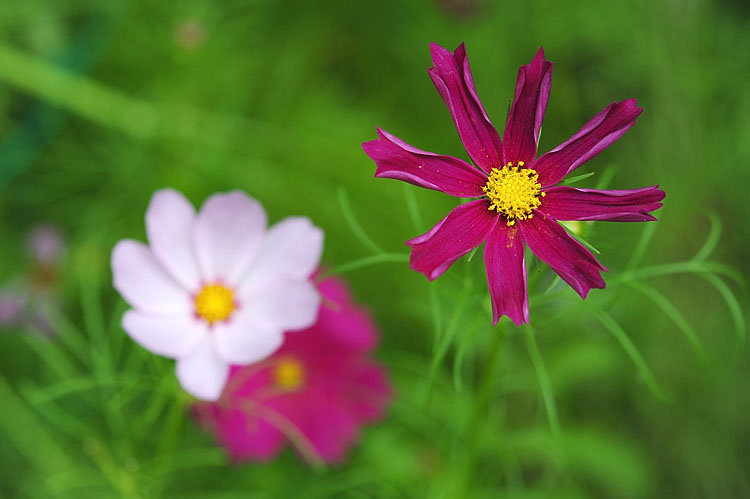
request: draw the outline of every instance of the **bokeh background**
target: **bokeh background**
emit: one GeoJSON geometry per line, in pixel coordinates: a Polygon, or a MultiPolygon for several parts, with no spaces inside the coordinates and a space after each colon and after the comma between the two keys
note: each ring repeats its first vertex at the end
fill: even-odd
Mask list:
{"type": "Polygon", "coordinates": [[[392,0],[387,2],[259,0],[128,1],[28,0],[0,5],[0,282],[56,302],[49,325],[33,321],[5,325],[0,332],[0,497],[322,498],[327,497],[544,498],[750,497],[750,403],[744,317],[749,300],[741,277],[748,272],[750,156],[750,8],[743,0],[571,1],[392,0]],[[388,369],[397,394],[385,420],[365,430],[346,462],[315,472],[290,449],[272,463],[231,465],[220,448],[182,412],[172,364],[133,345],[118,325],[125,305],[110,286],[109,251],[121,237],[144,239],[143,214],[153,190],[168,186],[181,190],[197,205],[214,192],[240,188],[263,202],[273,222],[291,214],[307,215],[326,231],[325,262],[348,279],[358,300],[371,310],[383,333],[377,356],[388,369]],[[554,148],[609,102],[635,96],[645,110],[636,127],[579,172],[596,172],[579,187],[633,188],[657,183],[668,193],[657,224],[599,223],[582,229],[609,271],[607,290],[594,290],[585,302],[553,280],[547,268],[529,260],[532,328],[518,329],[505,319],[492,329],[481,252],[469,263],[465,257],[434,284],[407,268],[405,240],[427,230],[456,203],[451,197],[372,177],[374,165],[360,149],[380,126],[422,149],[466,157],[450,118],[427,75],[430,41],[452,49],[465,40],[479,95],[495,125],[502,130],[519,65],[527,63],[541,44],[556,67],[539,150],[554,148]],[[61,265],[42,275],[26,244],[28,235],[39,223],[57,227],[67,241],[61,265]]]}

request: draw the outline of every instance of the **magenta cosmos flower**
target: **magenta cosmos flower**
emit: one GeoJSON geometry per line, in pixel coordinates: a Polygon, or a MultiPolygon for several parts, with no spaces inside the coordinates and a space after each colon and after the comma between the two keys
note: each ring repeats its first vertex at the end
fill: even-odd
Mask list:
{"type": "Polygon", "coordinates": [[[391,396],[391,390],[383,368],[372,361],[369,356],[377,341],[377,333],[369,314],[352,302],[344,282],[334,278],[328,278],[317,285],[324,298],[315,325],[301,333],[289,333],[281,349],[266,361],[245,367],[233,367],[225,392],[218,403],[198,405],[196,413],[200,421],[209,427],[234,460],[268,460],[279,453],[287,439],[291,439],[302,453],[326,462],[336,462],[344,459],[348,448],[354,443],[363,424],[380,418],[391,396]]]}
{"type": "Polygon", "coordinates": [[[319,294],[308,278],[318,266],[322,250],[323,233],[306,218],[290,217],[267,229],[266,213],[258,202],[239,191],[213,195],[207,199],[197,214],[191,204],[177,191],[166,189],[154,193],[146,213],[146,226],[150,247],[133,240],[121,240],[112,251],[112,270],[115,287],[132,307],[122,318],[123,328],[137,343],[154,353],[176,359],[177,378],[185,390],[203,400],[217,400],[228,378],[230,364],[248,364],[266,358],[282,345],[284,331],[305,329],[314,323],[320,301],[319,294]]]}
{"type": "Polygon", "coordinates": [[[378,140],[363,143],[364,151],[377,163],[376,177],[392,178],[459,197],[478,198],[456,208],[427,233],[406,242],[411,248],[410,267],[432,280],[437,278],[459,258],[485,241],[484,256],[495,324],[505,314],[518,325],[529,322],[529,313],[524,255],[525,245],[585,299],[591,288],[605,288],[600,272],[607,271],[589,251],[565,231],[556,221],[589,220],[634,221],[656,220],[649,212],[658,209],[665,194],[655,186],[632,190],[598,190],[556,186],[565,176],[602,151],[629,130],[642,110],[633,99],[613,103],[597,114],[566,142],[537,158],[537,147],[543,118],[549,96],[553,64],[547,61],[541,47],[530,64],[520,67],[515,92],[502,139],[491,123],[476,93],[464,45],[460,45],[453,53],[433,43],[431,49],[434,66],[427,71],[449,110],[468,154],[478,168],[460,159],[422,151],[378,128],[378,140]]]}

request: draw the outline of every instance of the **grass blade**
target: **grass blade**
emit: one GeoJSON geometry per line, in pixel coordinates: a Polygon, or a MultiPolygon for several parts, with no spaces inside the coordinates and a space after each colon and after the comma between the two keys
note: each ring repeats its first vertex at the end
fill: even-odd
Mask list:
{"type": "Polygon", "coordinates": [[[339,188],[337,192],[339,202],[345,221],[356,238],[367,248],[374,253],[383,253],[383,251],[366,233],[356,218],[351,208],[346,192],[343,188],[339,188]]]}
{"type": "Polygon", "coordinates": [[[652,372],[636,347],[622,328],[607,312],[600,310],[596,310],[595,314],[602,324],[609,330],[625,351],[635,365],[647,385],[654,395],[665,401],[669,401],[670,397],[664,392],[656,380],[652,372]]]}
{"type": "Polygon", "coordinates": [[[534,330],[529,326],[523,326],[523,330],[529,355],[538,380],[542,398],[549,425],[553,435],[559,441],[561,435],[559,419],[552,387],[546,367],[539,351],[535,336],[534,330]]]}
{"type": "Polygon", "coordinates": [[[690,343],[698,356],[703,360],[705,359],[705,350],[696,332],[681,312],[670,302],[668,298],[651,286],[635,281],[626,283],[653,301],[672,321],[675,325],[683,334],[690,343]]]}

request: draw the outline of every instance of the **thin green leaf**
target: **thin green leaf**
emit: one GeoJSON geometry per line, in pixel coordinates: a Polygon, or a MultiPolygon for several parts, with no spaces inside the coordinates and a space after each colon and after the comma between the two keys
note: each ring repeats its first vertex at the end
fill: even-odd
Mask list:
{"type": "Polygon", "coordinates": [[[567,178],[560,182],[560,185],[570,185],[581,181],[594,175],[595,175],[595,172],[591,172],[583,174],[567,178]]]}
{"type": "Polygon", "coordinates": [[[547,370],[538,348],[535,338],[533,329],[527,325],[522,328],[531,360],[538,379],[540,390],[548,421],[552,433],[559,442],[561,435],[560,425],[553,392],[552,387],[547,370]]]}
{"type": "Polygon", "coordinates": [[[465,357],[469,350],[469,347],[475,343],[476,334],[479,327],[486,325],[487,321],[486,317],[482,314],[478,314],[469,326],[464,328],[461,335],[461,340],[458,344],[454,358],[453,367],[453,380],[456,391],[460,393],[463,389],[463,382],[462,378],[463,368],[463,362],[465,357]]]}
{"type": "Polygon", "coordinates": [[[656,380],[652,372],[639,352],[628,336],[618,323],[606,311],[596,309],[594,313],[603,325],[609,330],[625,351],[635,365],[645,382],[654,395],[665,401],[669,401],[670,397],[664,392],[656,380]]]}
{"type": "Polygon", "coordinates": [[[427,383],[426,397],[428,398],[431,393],[439,367],[446,355],[460,324],[467,297],[471,290],[471,279],[466,276],[470,275],[467,273],[465,277],[463,289],[454,305],[452,314],[444,333],[440,338],[435,337],[436,346],[433,350],[427,383]]]}
{"type": "Polygon", "coordinates": [[[631,270],[636,268],[641,262],[646,253],[649,246],[658,227],[658,224],[654,223],[643,224],[645,225],[638,243],[634,249],[628,262],[624,268],[631,270]]]}
{"type": "Polygon", "coordinates": [[[385,263],[407,263],[409,260],[409,255],[402,253],[379,253],[381,254],[372,255],[355,260],[338,266],[326,272],[317,279],[321,280],[331,275],[338,275],[357,270],[373,265],[385,263]]]}
{"type": "Polygon", "coordinates": [[[703,360],[705,357],[705,350],[696,332],[681,312],[670,302],[668,298],[652,287],[643,283],[636,281],[630,281],[627,284],[652,300],[672,321],[683,334],[690,343],[698,356],[703,360]]]}
{"type": "Polygon", "coordinates": [[[723,298],[732,316],[735,328],[737,344],[737,349],[736,356],[740,356],[744,349],[746,341],[746,325],[745,318],[738,300],[727,284],[714,274],[708,273],[699,275],[712,285],[723,298]]]}
{"type": "Polygon", "coordinates": [[[737,270],[727,265],[715,262],[698,262],[689,261],[685,262],[677,262],[657,265],[625,272],[608,280],[610,284],[616,284],[634,280],[685,273],[698,275],[709,274],[721,274],[734,280],[744,286],[744,280],[737,270]]]}
{"type": "Polygon", "coordinates": [[[720,218],[714,213],[710,213],[708,214],[710,225],[709,233],[704,243],[693,258],[692,261],[704,261],[712,254],[718,244],[722,230],[722,226],[720,218]]]}
{"type": "Polygon", "coordinates": [[[51,342],[47,339],[37,338],[27,334],[22,336],[26,343],[40,358],[47,367],[51,369],[56,377],[61,378],[65,378],[73,376],[77,373],[77,369],[68,357],[63,351],[61,347],[51,342]]]}
{"type": "Polygon", "coordinates": [[[421,233],[425,231],[425,225],[413,192],[413,188],[407,184],[403,184],[402,186],[408,212],[413,226],[417,232],[421,233]]]}
{"type": "Polygon", "coordinates": [[[0,399],[3,405],[0,415],[0,427],[5,441],[17,448],[19,452],[36,470],[39,476],[48,476],[71,470],[72,465],[65,450],[58,445],[60,440],[44,425],[38,421],[36,412],[30,409],[11,387],[3,376],[0,376],[0,399]]]}
{"type": "Polygon", "coordinates": [[[612,165],[608,165],[602,172],[596,185],[596,189],[606,189],[614,178],[616,174],[616,169],[612,165]]]}
{"type": "Polygon", "coordinates": [[[366,247],[374,253],[383,253],[383,251],[366,233],[357,220],[351,208],[346,192],[343,188],[339,188],[337,192],[339,202],[345,221],[356,238],[366,247]]]}
{"type": "Polygon", "coordinates": [[[133,383],[112,379],[107,380],[99,379],[93,379],[88,375],[71,378],[67,378],[57,383],[37,388],[27,388],[24,392],[25,397],[31,405],[42,405],[55,400],[71,395],[83,393],[89,391],[105,386],[110,387],[127,386],[133,383]]]}
{"type": "Polygon", "coordinates": [[[601,252],[587,241],[580,235],[577,234],[563,224],[560,225],[572,236],[591,251],[597,254],[601,254],[601,252]]]}

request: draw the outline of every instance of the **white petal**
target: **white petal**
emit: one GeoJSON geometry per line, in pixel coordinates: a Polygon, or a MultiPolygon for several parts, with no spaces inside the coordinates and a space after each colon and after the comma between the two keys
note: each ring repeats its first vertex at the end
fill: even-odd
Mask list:
{"type": "Polygon", "coordinates": [[[202,336],[200,340],[188,355],[177,360],[176,365],[176,373],[181,386],[188,392],[199,399],[207,401],[214,401],[218,400],[228,379],[229,373],[229,364],[222,360],[215,351],[210,333],[202,336]]]}
{"type": "Polygon", "coordinates": [[[150,313],[175,315],[192,313],[192,303],[189,293],[176,282],[156,259],[148,247],[139,242],[131,240],[123,240],[116,245],[112,253],[111,264],[113,275],[114,286],[131,306],[139,310],[150,313]]]}
{"type": "Polygon", "coordinates": [[[262,207],[258,202],[239,191],[233,191],[228,193],[211,196],[203,205],[197,217],[194,229],[194,247],[203,278],[207,281],[222,281],[230,285],[235,285],[248,268],[248,264],[255,258],[261,243],[266,226],[266,215],[262,207]]]}
{"type": "Polygon", "coordinates": [[[123,328],[133,340],[148,350],[156,354],[171,358],[178,358],[183,357],[190,353],[202,336],[209,334],[206,325],[193,317],[185,315],[171,316],[157,316],[149,315],[133,310],[128,310],[124,315],[122,321],[123,328]]]}
{"type": "Polygon", "coordinates": [[[198,289],[200,284],[200,279],[195,258],[193,254],[192,233],[195,216],[195,210],[189,201],[180,193],[172,189],[163,189],[155,193],[152,197],[146,213],[146,227],[151,249],[156,257],[175,279],[188,289],[194,291],[198,289]]]}
{"type": "Polygon", "coordinates": [[[261,247],[257,258],[252,264],[250,272],[244,280],[254,280],[263,281],[283,276],[301,279],[306,279],[315,271],[319,264],[323,248],[323,230],[313,225],[309,219],[304,217],[289,217],[271,227],[261,247]]]}
{"type": "Polygon", "coordinates": [[[320,296],[314,285],[310,281],[278,279],[267,283],[262,286],[248,286],[240,290],[240,304],[253,322],[260,322],[287,331],[303,329],[313,325],[316,319],[320,302],[320,296]]]}
{"type": "Polygon", "coordinates": [[[253,320],[253,316],[243,311],[238,311],[228,323],[215,323],[212,333],[214,344],[219,355],[228,363],[243,365],[253,363],[264,359],[276,351],[283,342],[283,331],[279,328],[253,320]]]}

